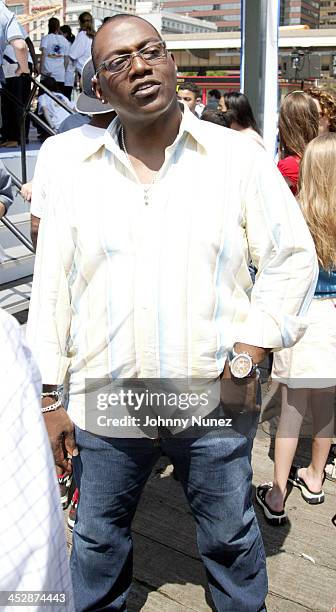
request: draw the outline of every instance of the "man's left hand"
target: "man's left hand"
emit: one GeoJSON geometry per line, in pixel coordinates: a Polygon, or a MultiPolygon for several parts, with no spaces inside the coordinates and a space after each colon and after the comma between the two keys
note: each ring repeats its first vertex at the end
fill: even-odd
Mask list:
{"type": "MultiPolygon", "coordinates": [[[[256,372],[245,378],[239,379],[232,376],[228,360],[227,359],[221,379],[221,400],[227,412],[232,414],[252,411],[256,411],[256,399],[258,380],[256,372]]],[[[270,349],[263,348],[241,343],[236,343],[234,347],[235,353],[248,353],[251,357],[255,365],[260,364],[270,352],[270,349]]]]}
{"type": "Polygon", "coordinates": [[[257,410],[257,405],[256,401],[257,397],[258,378],[254,375],[243,379],[234,378],[231,373],[228,362],[227,360],[220,382],[220,393],[221,403],[224,409],[225,415],[231,416],[234,422],[239,415],[253,412],[257,410]]]}

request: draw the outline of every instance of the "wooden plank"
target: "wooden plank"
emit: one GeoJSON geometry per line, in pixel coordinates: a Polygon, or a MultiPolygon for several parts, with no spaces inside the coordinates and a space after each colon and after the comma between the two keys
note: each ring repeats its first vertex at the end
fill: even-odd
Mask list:
{"type": "Polygon", "coordinates": [[[138,612],[143,610],[147,612],[167,612],[187,612],[192,609],[188,606],[180,604],[172,600],[159,591],[153,590],[141,584],[135,579],[133,583],[130,595],[127,601],[127,605],[129,612],[138,612]]]}
{"type": "MultiPolygon", "coordinates": [[[[278,529],[272,527],[267,524],[259,507],[256,506],[257,514],[264,539],[267,554],[272,556],[283,551],[287,551],[291,553],[301,552],[313,556],[316,562],[336,570],[336,559],[332,551],[335,529],[330,519],[334,511],[334,507],[330,500],[318,507],[312,507],[302,500],[300,492],[294,488],[287,502],[287,510],[290,516],[291,524],[278,529]]],[[[180,485],[171,478],[167,477],[159,480],[152,480],[145,490],[134,522],[134,529],[146,536],[182,552],[197,558],[198,553],[195,541],[195,529],[180,485]]]]}
{"type": "Polygon", "coordinates": [[[196,612],[208,612],[212,609],[205,598],[209,598],[205,573],[201,561],[187,557],[183,554],[138,534],[134,534],[134,576],[140,583],[145,584],[163,594],[181,606],[185,606],[196,612]]]}
{"type": "Polygon", "coordinates": [[[315,565],[307,559],[294,555],[284,553],[273,557],[268,557],[267,563],[270,580],[270,592],[276,595],[293,601],[311,610],[319,612],[331,612],[336,602],[336,572],[328,568],[319,565],[315,565]]]}
{"type": "Polygon", "coordinates": [[[294,602],[290,599],[288,597],[286,598],[276,595],[270,593],[266,600],[266,604],[268,612],[311,612],[313,608],[308,608],[294,602]]]}
{"type": "Polygon", "coordinates": [[[279,528],[275,528],[267,524],[261,515],[261,511],[258,509],[257,514],[266,552],[267,558],[272,557],[286,553],[296,555],[304,554],[313,558],[317,567],[324,567],[336,572],[336,567],[334,551],[335,543],[335,534],[332,530],[321,532],[321,529],[316,532],[311,527],[307,521],[302,522],[298,521],[294,524],[289,525],[279,528]]]}
{"type": "Polygon", "coordinates": [[[172,477],[166,477],[158,480],[152,481],[147,486],[143,494],[133,523],[133,531],[141,534],[191,557],[197,559],[199,558],[196,542],[195,529],[194,521],[192,517],[180,484],[175,481],[172,477]]]}
{"type": "MultiPolygon", "coordinates": [[[[205,573],[198,555],[195,537],[195,527],[180,484],[171,477],[172,468],[167,459],[163,458],[158,463],[150,478],[140,502],[133,526],[135,545],[135,586],[130,598],[130,612],[143,610],[147,612],[184,612],[191,610],[208,612],[212,605],[205,595],[207,591],[205,573]]],[[[326,482],[324,487],[327,495],[325,504],[313,507],[305,503],[297,489],[293,490],[287,502],[287,508],[291,521],[290,525],[278,529],[270,527],[265,521],[257,506],[257,512],[266,548],[270,592],[267,602],[268,612],[330,612],[336,601],[336,564],[334,551],[336,531],[330,520],[336,509],[336,488],[334,483],[326,482]],[[310,555],[315,560],[315,564],[300,555],[310,555]]],[[[270,438],[265,435],[256,439],[253,453],[254,479],[255,484],[272,479],[273,463],[269,456],[270,438]]],[[[67,531],[68,546],[71,547],[71,533],[67,531]]]]}
{"type": "MultiPolygon", "coordinates": [[[[309,519],[309,507],[306,511],[308,515],[303,517],[299,507],[295,512],[289,511],[291,523],[280,528],[275,528],[267,524],[260,508],[256,507],[257,516],[264,541],[267,556],[272,556],[285,552],[296,554],[303,553],[313,557],[316,563],[336,570],[336,560],[333,552],[335,536],[335,528],[331,523],[326,526],[322,525],[316,526],[309,519]]],[[[165,508],[161,492],[152,497],[146,491],[143,500],[138,510],[133,526],[134,531],[196,559],[199,557],[195,539],[195,529],[193,520],[188,513],[185,505],[185,512],[171,508],[165,508]]]]}

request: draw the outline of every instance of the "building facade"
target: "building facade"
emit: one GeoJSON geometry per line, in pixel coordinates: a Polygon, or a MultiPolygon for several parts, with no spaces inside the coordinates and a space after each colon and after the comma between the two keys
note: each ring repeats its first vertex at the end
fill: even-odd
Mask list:
{"type": "MultiPolygon", "coordinates": [[[[215,23],[219,31],[236,31],[240,30],[241,8],[241,4],[240,0],[221,0],[221,2],[211,2],[208,0],[162,0],[161,4],[164,11],[179,13],[195,18],[203,19],[215,23]]],[[[280,25],[290,26],[301,25],[307,25],[311,28],[319,28],[320,0],[280,0],[280,25]]]]}
{"type": "Polygon", "coordinates": [[[28,15],[30,11],[30,4],[29,0],[7,0],[6,3],[7,8],[13,12],[18,16],[23,15],[28,15]]]}
{"type": "Polygon", "coordinates": [[[320,5],[320,28],[336,28],[336,0],[321,0],[320,5]]]}
{"type": "Polygon", "coordinates": [[[136,14],[152,23],[157,30],[163,34],[183,34],[206,33],[216,32],[217,28],[216,24],[212,22],[186,16],[180,13],[167,12],[160,10],[159,2],[147,0],[137,0],[136,7],[136,14]]]}
{"type": "Polygon", "coordinates": [[[281,0],[280,5],[280,25],[287,26],[306,25],[312,28],[319,28],[320,10],[320,0],[281,0]]]}
{"type": "Polygon", "coordinates": [[[105,17],[110,17],[118,13],[135,13],[135,0],[90,0],[85,2],[68,1],[66,5],[66,23],[71,27],[74,34],[77,34],[79,26],[78,25],[78,18],[80,14],[87,11],[91,13],[95,21],[95,26],[97,29],[105,17]]]}
{"type": "Polygon", "coordinates": [[[221,0],[221,2],[211,2],[208,0],[161,0],[161,5],[164,12],[172,12],[178,14],[182,14],[192,18],[202,19],[214,23],[217,27],[218,31],[236,31],[240,30],[240,14],[241,4],[240,0],[221,0]]]}

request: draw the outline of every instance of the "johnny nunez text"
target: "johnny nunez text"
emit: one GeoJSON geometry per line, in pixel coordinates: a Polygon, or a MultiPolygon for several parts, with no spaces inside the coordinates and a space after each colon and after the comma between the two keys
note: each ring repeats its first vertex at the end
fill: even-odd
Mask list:
{"type": "Polygon", "coordinates": [[[124,416],[120,418],[112,417],[108,417],[105,415],[99,415],[97,419],[97,424],[101,427],[119,427],[117,426],[126,427],[152,426],[175,427],[183,427],[183,429],[193,426],[210,427],[232,427],[232,419],[228,418],[214,418],[197,416],[193,416],[186,418],[164,418],[160,416],[152,417],[147,415],[145,419],[141,419],[130,415],[124,416]]]}

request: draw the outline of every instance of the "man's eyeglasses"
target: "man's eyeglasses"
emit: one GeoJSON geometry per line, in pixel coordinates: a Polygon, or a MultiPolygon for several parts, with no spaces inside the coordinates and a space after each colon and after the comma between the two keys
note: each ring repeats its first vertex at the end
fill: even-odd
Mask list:
{"type": "Polygon", "coordinates": [[[133,59],[138,56],[139,57],[148,64],[154,64],[162,60],[167,58],[167,51],[165,41],[159,41],[157,42],[148,44],[138,51],[128,54],[124,54],[103,62],[97,67],[96,76],[104,69],[112,74],[116,74],[122,71],[124,71],[130,68],[133,59]]]}

